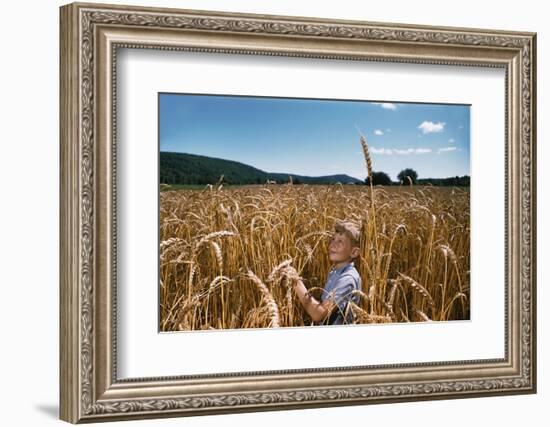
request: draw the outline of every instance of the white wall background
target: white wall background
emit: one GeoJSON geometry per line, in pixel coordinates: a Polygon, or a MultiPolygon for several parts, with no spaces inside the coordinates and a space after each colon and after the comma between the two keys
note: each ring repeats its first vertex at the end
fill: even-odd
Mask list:
{"type": "MultiPolygon", "coordinates": [[[[5,3],[2,10],[1,41],[2,62],[0,84],[0,198],[2,205],[0,212],[0,310],[2,350],[0,354],[0,390],[2,406],[0,416],[3,425],[62,425],[58,418],[58,243],[59,221],[58,62],[58,8],[63,2],[50,0],[5,3]]],[[[436,425],[459,426],[488,423],[501,426],[546,425],[542,418],[548,413],[550,380],[547,368],[549,341],[545,335],[550,319],[545,305],[550,295],[546,287],[550,270],[544,259],[549,257],[548,223],[543,220],[550,217],[549,172],[542,166],[550,160],[550,150],[543,142],[548,139],[549,128],[540,118],[549,116],[548,85],[544,75],[550,75],[548,28],[542,3],[533,0],[488,2],[466,0],[450,3],[431,1],[360,2],[348,0],[313,2],[295,0],[259,1],[231,0],[142,1],[134,0],[132,4],[198,9],[405,23],[533,31],[538,32],[538,141],[538,263],[538,372],[539,390],[537,395],[499,397],[273,412],[127,422],[123,425],[180,425],[197,426],[236,425],[243,426],[297,424],[328,426],[344,422],[375,425],[392,425],[405,422],[411,427],[436,425]]]]}

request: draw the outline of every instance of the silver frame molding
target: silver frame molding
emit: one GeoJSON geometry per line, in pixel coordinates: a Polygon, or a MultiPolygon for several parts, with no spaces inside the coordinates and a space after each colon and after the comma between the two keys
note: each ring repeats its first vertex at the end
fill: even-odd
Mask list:
{"type": "Polygon", "coordinates": [[[319,407],[529,393],[536,393],[536,97],[536,33],[394,24],[313,18],[75,3],[60,7],[60,411],[60,419],[73,423],[319,407]],[[499,67],[506,71],[506,86],[503,91],[506,102],[506,220],[505,347],[503,359],[280,371],[117,380],[116,353],[116,63],[117,48],[184,50],[233,54],[270,55],[352,60],[499,67]]]}

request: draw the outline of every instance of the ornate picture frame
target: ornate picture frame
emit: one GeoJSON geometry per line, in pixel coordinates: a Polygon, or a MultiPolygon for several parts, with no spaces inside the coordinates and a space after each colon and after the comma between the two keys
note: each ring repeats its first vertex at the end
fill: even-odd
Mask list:
{"type": "Polygon", "coordinates": [[[536,391],[536,33],[346,21],[313,18],[75,3],[60,8],[60,166],[60,419],[73,423],[316,407],[529,393],[536,391]],[[286,370],[122,379],[117,376],[117,275],[116,197],[117,53],[119,49],[142,49],[313,58],[415,64],[492,67],[503,69],[506,77],[502,95],[505,99],[505,224],[504,343],[503,358],[286,370]]]}

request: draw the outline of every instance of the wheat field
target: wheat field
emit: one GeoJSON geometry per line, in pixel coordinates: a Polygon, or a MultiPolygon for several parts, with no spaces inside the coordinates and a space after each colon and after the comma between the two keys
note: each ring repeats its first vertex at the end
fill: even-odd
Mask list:
{"type": "Polygon", "coordinates": [[[293,294],[291,282],[293,275],[297,273],[311,293],[318,299],[331,266],[328,256],[328,241],[337,220],[351,220],[360,225],[362,230],[360,259],[356,263],[363,285],[359,304],[352,307],[358,323],[420,322],[470,319],[470,209],[468,188],[459,188],[404,185],[385,187],[361,185],[294,185],[290,183],[224,188],[223,184],[209,185],[201,190],[161,191],[160,196],[160,330],[167,331],[304,326],[313,324],[293,294]]]}

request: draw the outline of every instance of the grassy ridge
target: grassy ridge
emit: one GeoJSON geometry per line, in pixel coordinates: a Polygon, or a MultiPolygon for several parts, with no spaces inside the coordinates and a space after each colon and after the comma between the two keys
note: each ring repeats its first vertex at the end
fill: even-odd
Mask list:
{"type": "Polygon", "coordinates": [[[239,162],[191,154],[167,152],[160,152],[160,182],[165,184],[196,185],[216,184],[222,175],[224,176],[223,183],[232,185],[265,184],[268,180],[280,183],[289,182],[290,175],[295,183],[321,184],[348,183],[358,183],[362,181],[344,174],[315,177],[291,174],[267,172],[239,162]]]}

